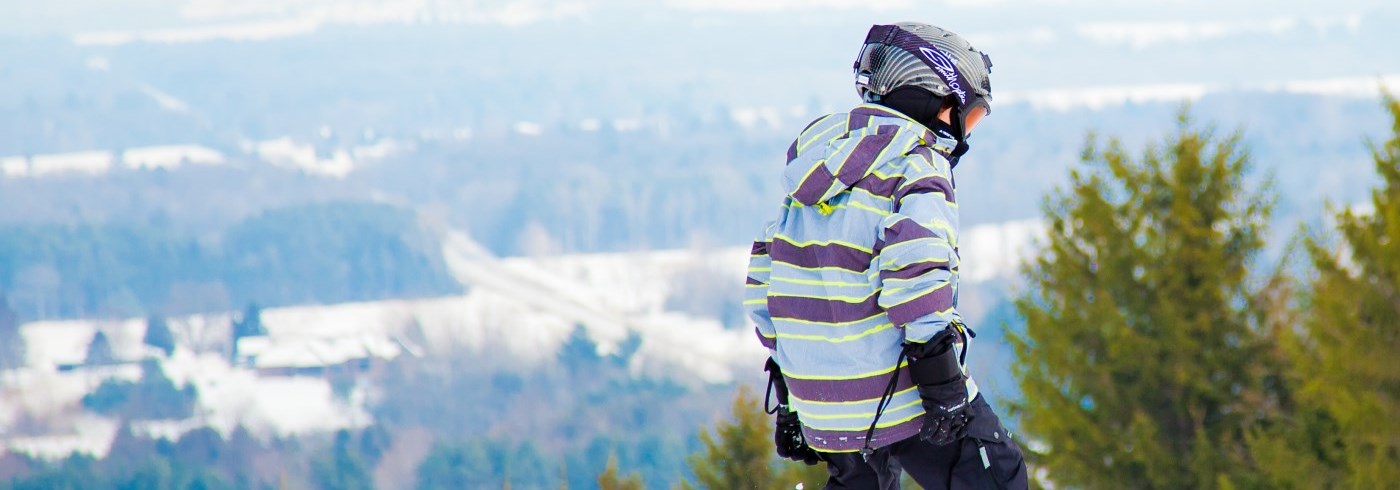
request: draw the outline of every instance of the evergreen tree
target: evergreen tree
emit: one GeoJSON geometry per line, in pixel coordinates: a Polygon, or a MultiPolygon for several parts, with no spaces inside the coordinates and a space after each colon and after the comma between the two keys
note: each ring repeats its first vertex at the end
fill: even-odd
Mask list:
{"type": "Polygon", "coordinates": [[[442,490],[464,488],[482,488],[498,486],[502,483],[502,476],[491,463],[485,450],[478,444],[460,444],[452,445],[445,444],[435,446],[417,468],[417,488],[421,490],[442,490]]]}
{"type": "MultiPolygon", "coordinates": [[[[745,386],[739,390],[732,404],[732,422],[722,422],[716,426],[713,437],[707,430],[700,433],[703,451],[689,457],[691,469],[700,488],[715,490],[723,489],[790,490],[801,482],[804,488],[819,488],[827,481],[826,465],[811,466],[777,458],[773,444],[773,418],[764,412],[760,403],[745,386]]],[[[682,482],[682,488],[692,488],[688,482],[682,482]]]]}
{"type": "Polygon", "coordinates": [[[87,349],[85,359],[85,364],[92,366],[113,364],[117,361],[109,340],[105,332],[99,330],[94,336],[87,349]]]}
{"type": "Polygon", "coordinates": [[[354,437],[348,430],[342,429],[335,434],[331,454],[316,458],[311,465],[312,476],[319,488],[327,490],[367,490],[373,487],[372,470],[352,442],[354,437]]]}
{"type": "Polygon", "coordinates": [[[1031,456],[1057,485],[1073,488],[1195,489],[1226,488],[1251,476],[1244,434],[1274,396],[1264,381],[1280,367],[1269,361],[1270,338],[1261,327],[1260,292],[1253,285],[1247,268],[1262,246],[1270,205],[1266,193],[1242,188],[1248,161],[1236,135],[1225,137],[1193,127],[1183,111],[1176,128],[1160,146],[1149,146],[1136,161],[1116,139],[1102,146],[1091,135],[1082,156],[1087,168],[1072,170],[1069,187],[1056,192],[1045,206],[1049,226],[1041,254],[1026,266],[1027,290],[1016,302],[1026,321],[1025,333],[1009,336],[1018,358],[1014,371],[1025,396],[1017,408],[1024,432],[1049,448],[1031,456]]]}
{"type": "Polygon", "coordinates": [[[161,349],[168,356],[172,354],[175,346],[175,341],[172,333],[165,318],[153,315],[148,318],[146,331],[142,340],[146,344],[161,349]]]}
{"type": "Polygon", "coordinates": [[[250,303],[245,308],[241,316],[233,322],[233,336],[235,341],[240,338],[251,336],[267,335],[267,331],[263,325],[261,318],[261,308],[256,304],[250,303]]]}
{"type": "MultiPolygon", "coordinates": [[[[1306,311],[1304,342],[1294,363],[1304,384],[1301,395],[1307,405],[1323,409],[1329,418],[1318,421],[1326,428],[1335,428],[1336,442],[1340,444],[1341,488],[1393,488],[1400,483],[1400,368],[1396,357],[1400,350],[1400,101],[1387,94],[1383,99],[1392,119],[1391,138],[1372,148],[1373,159],[1383,184],[1372,192],[1369,212],[1345,211],[1336,216],[1342,243],[1333,246],[1316,239],[1308,240],[1307,245],[1316,273],[1306,311]]],[[[1309,433],[1318,433],[1317,423],[1309,433]]]]}
{"type": "Polygon", "coordinates": [[[231,350],[233,358],[236,359],[238,355],[238,341],[245,337],[267,335],[267,332],[262,323],[261,316],[261,310],[258,305],[251,303],[246,306],[244,311],[240,317],[235,319],[232,323],[231,341],[232,343],[231,350]]]}
{"type": "Polygon", "coordinates": [[[615,454],[609,457],[604,473],[600,474],[597,479],[598,485],[600,490],[643,490],[644,487],[640,476],[635,473],[630,474],[625,477],[620,476],[617,466],[617,459],[615,454]]]}

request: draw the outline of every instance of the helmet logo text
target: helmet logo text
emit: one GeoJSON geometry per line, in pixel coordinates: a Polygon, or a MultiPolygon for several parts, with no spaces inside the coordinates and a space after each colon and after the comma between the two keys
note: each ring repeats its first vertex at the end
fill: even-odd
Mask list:
{"type": "Polygon", "coordinates": [[[954,62],[944,53],[938,49],[927,47],[920,47],[919,50],[929,62],[929,66],[939,73],[959,99],[962,104],[967,104],[967,95],[960,85],[960,79],[955,67],[954,62]]]}

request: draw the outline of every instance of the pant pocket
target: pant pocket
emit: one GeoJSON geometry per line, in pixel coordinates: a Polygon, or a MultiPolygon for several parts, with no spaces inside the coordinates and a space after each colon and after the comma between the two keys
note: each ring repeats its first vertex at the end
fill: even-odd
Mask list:
{"type": "Polygon", "coordinates": [[[996,489],[1019,490],[1028,487],[1027,475],[1021,450],[1001,423],[996,415],[986,403],[980,399],[972,405],[973,417],[968,426],[968,437],[976,448],[979,467],[985,471],[986,476],[993,484],[986,487],[996,489]]]}

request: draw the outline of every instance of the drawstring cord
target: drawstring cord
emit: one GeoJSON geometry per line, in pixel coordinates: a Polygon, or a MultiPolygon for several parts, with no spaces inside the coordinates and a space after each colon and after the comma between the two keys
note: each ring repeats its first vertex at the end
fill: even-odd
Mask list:
{"type": "Polygon", "coordinates": [[[893,400],[898,384],[898,378],[900,373],[900,369],[907,359],[910,346],[906,344],[901,350],[889,381],[878,403],[874,418],[871,423],[866,433],[864,447],[859,451],[863,459],[868,462],[870,456],[874,451],[871,446],[871,441],[879,419],[886,408],[893,400]]]}
{"type": "MultiPolygon", "coordinates": [[[[901,350],[889,381],[879,401],[875,415],[866,433],[864,447],[859,451],[866,462],[874,451],[871,446],[874,431],[883,412],[892,401],[897,388],[900,369],[906,360],[910,359],[909,353],[913,345],[905,342],[901,350]]],[[[959,354],[959,366],[966,366],[966,359],[967,347],[970,343],[970,338],[977,336],[972,330],[959,320],[955,320],[950,323],[963,342],[964,347],[959,354]]],[[[765,407],[768,402],[765,398],[765,407]]],[[[770,378],[770,389],[772,383],[770,378]]]]}
{"type": "Polygon", "coordinates": [[[770,374],[764,400],[764,409],[767,414],[772,415],[776,413],[783,405],[782,400],[779,401],[780,404],[771,408],[769,406],[769,402],[771,398],[774,385],[774,377],[770,372],[770,374]]]}

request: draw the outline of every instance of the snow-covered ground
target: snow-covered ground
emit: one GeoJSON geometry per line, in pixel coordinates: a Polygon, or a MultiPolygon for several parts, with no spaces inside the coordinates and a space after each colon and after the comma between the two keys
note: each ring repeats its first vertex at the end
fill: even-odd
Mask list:
{"type": "MultiPolygon", "coordinates": [[[[228,157],[220,151],[196,144],[173,144],[130,148],[118,153],[105,150],[96,150],[48,154],[0,156],[0,178],[37,178],[80,175],[97,177],[107,174],[116,168],[118,162],[126,168],[135,170],[174,169],[189,165],[217,166],[228,163],[228,157]]],[[[345,178],[359,165],[383,159],[403,150],[406,144],[390,139],[379,139],[367,144],[357,145],[333,150],[329,156],[322,158],[312,144],[299,142],[289,137],[284,137],[255,142],[244,142],[242,150],[247,154],[269,164],[300,170],[308,174],[333,178],[345,178]]],[[[175,104],[166,100],[162,105],[175,104]]]]}

